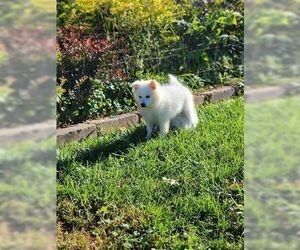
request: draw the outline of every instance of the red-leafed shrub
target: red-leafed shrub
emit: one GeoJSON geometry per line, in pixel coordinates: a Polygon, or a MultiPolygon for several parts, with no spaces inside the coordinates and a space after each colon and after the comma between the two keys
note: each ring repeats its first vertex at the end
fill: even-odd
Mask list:
{"type": "MultiPolygon", "coordinates": [[[[116,39],[112,41],[104,37],[100,37],[99,35],[94,33],[90,34],[82,27],[76,28],[76,27],[70,28],[62,28],[57,31],[57,42],[59,59],[58,72],[58,76],[66,76],[66,74],[71,73],[75,78],[77,80],[83,76],[94,77],[102,73],[106,73],[108,80],[126,80],[127,77],[125,72],[120,66],[122,63],[122,58],[128,53],[127,49],[122,46],[123,39],[116,39]],[[71,64],[76,67],[73,69],[68,67],[71,64]],[[104,66],[107,71],[104,72],[104,66]]],[[[68,78],[69,82],[73,79],[68,78]]]]}
{"type": "Polygon", "coordinates": [[[59,125],[82,121],[91,118],[101,115],[101,116],[115,113],[122,109],[127,110],[132,106],[131,95],[127,82],[128,78],[128,72],[132,65],[126,65],[124,62],[128,52],[124,45],[124,42],[122,38],[111,40],[105,37],[102,37],[95,33],[90,33],[86,28],[80,27],[67,27],[61,28],[57,31],[57,65],[58,91],[57,95],[58,99],[57,107],[58,111],[58,123],[59,125]],[[117,97],[122,95],[122,99],[117,97]]]}

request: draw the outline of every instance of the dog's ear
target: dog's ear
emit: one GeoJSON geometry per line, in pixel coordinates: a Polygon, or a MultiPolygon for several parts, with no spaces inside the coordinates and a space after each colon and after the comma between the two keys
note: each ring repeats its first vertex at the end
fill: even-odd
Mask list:
{"type": "Polygon", "coordinates": [[[156,89],[158,84],[155,80],[151,80],[149,84],[149,87],[153,90],[155,90],[156,89]]]}
{"type": "Polygon", "coordinates": [[[131,85],[134,90],[137,90],[140,86],[140,85],[139,81],[136,81],[131,84],[133,85],[131,85]]]}

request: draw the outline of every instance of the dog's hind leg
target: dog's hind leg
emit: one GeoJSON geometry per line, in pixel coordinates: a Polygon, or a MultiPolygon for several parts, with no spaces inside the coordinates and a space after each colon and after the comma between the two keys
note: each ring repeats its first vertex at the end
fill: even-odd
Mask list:
{"type": "Polygon", "coordinates": [[[168,133],[170,128],[170,121],[164,118],[160,118],[162,119],[159,119],[159,135],[162,136],[168,133]]]}
{"type": "Polygon", "coordinates": [[[188,98],[185,103],[183,108],[183,112],[186,118],[186,126],[190,128],[192,127],[196,127],[198,123],[198,118],[194,103],[192,96],[191,98],[188,98]]]}
{"type": "Polygon", "coordinates": [[[185,114],[182,114],[178,115],[174,118],[171,121],[171,125],[170,123],[171,128],[189,128],[189,123],[187,119],[184,115],[185,114]]]}

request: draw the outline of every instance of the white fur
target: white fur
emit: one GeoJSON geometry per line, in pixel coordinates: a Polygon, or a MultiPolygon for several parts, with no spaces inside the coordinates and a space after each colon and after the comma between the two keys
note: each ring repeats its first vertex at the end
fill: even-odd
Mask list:
{"type": "Polygon", "coordinates": [[[147,134],[146,138],[149,139],[157,127],[159,131],[159,135],[164,135],[168,133],[170,128],[195,128],[198,122],[198,119],[194,103],[193,96],[189,89],[180,83],[175,76],[169,74],[169,83],[166,85],[161,85],[154,80],[145,80],[137,81],[132,84],[134,96],[138,106],[146,123],[147,130],[147,134]],[[145,107],[142,107],[142,102],[145,107]]]}

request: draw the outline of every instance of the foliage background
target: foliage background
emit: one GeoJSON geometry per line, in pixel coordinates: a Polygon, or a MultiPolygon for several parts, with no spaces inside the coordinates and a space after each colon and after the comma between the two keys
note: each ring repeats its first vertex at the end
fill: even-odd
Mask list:
{"type": "Polygon", "coordinates": [[[0,47],[0,127],[13,126],[22,124],[33,123],[50,119],[55,119],[55,36],[55,28],[53,24],[55,21],[55,4],[43,0],[15,0],[13,1],[7,1],[1,5],[0,14],[0,37],[1,35],[0,47]]]}
{"type": "Polygon", "coordinates": [[[38,132],[28,124],[55,119],[55,96],[56,76],[55,37],[56,7],[55,2],[44,0],[14,0],[12,1],[1,1],[0,6],[0,120],[0,243],[0,249],[55,249],[56,219],[56,191],[55,187],[56,177],[56,142],[55,137],[56,127],[54,122],[48,124],[54,124],[48,127],[46,132],[40,131],[38,132]],[[34,135],[44,136],[49,139],[32,142],[36,136],[28,137],[28,128],[34,130],[34,135]],[[48,138],[52,130],[52,136],[48,138]]]}
{"type": "Polygon", "coordinates": [[[208,85],[229,84],[241,82],[243,78],[243,1],[237,0],[195,1],[185,0],[177,1],[171,0],[163,1],[159,0],[145,1],[132,0],[128,1],[122,0],[111,1],[105,0],[92,1],[88,0],[60,0],[57,4],[57,73],[57,113],[58,125],[62,126],[100,116],[113,115],[134,109],[130,88],[130,83],[139,78],[154,78],[165,82],[167,73],[177,74],[185,84],[195,90],[208,85]]]}
{"type": "Polygon", "coordinates": [[[299,40],[300,30],[299,32],[300,17],[299,0],[288,0],[283,2],[279,1],[263,0],[252,0],[246,2],[245,15],[245,61],[246,85],[261,85],[296,84],[300,84],[299,72],[300,72],[299,40]]]}

